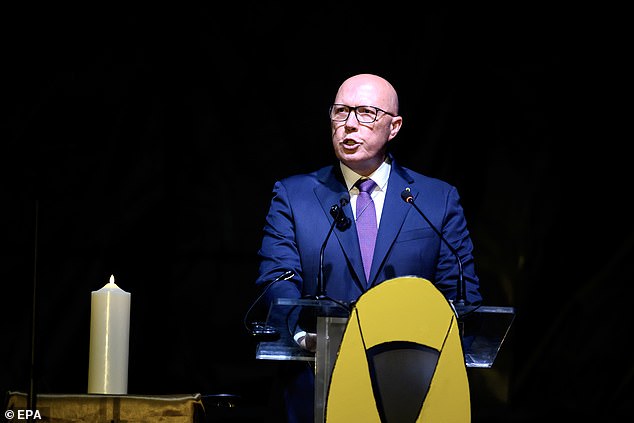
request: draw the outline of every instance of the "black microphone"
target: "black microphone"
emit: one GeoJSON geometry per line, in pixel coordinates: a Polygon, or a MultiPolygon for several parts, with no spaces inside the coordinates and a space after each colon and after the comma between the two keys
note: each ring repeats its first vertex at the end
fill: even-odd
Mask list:
{"type": "Polygon", "coordinates": [[[276,328],[270,326],[263,322],[253,322],[247,323],[249,315],[254,307],[260,300],[271,286],[280,281],[288,280],[295,276],[294,272],[290,270],[287,270],[280,275],[268,284],[261,293],[251,305],[245,315],[243,321],[243,323],[246,329],[252,336],[264,339],[264,338],[273,340],[279,338],[279,333],[276,328]]]}
{"type": "Polygon", "coordinates": [[[463,266],[460,258],[456,250],[452,247],[441,233],[432,223],[422,211],[418,208],[410,191],[409,187],[401,192],[401,198],[406,202],[412,205],[416,210],[426,221],[440,239],[448,248],[455,257],[457,261],[459,269],[456,299],[453,305],[463,308],[465,305],[465,300],[466,290],[464,282],[463,266]]]}
{"type": "Polygon", "coordinates": [[[327,298],[325,289],[325,285],[323,275],[323,268],[324,254],[327,243],[335,226],[340,230],[344,230],[351,226],[351,220],[344,214],[343,207],[349,203],[350,197],[347,192],[341,195],[338,204],[334,204],[330,209],[330,213],[333,218],[333,222],[330,226],[329,230],[323,243],[320,250],[319,263],[319,270],[317,284],[317,288],[316,299],[323,299],[327,298]]]}
{"type": "Polygon", "coordinates": [[[351,219],[346,216],[343,209],[350,201],[350,197],[349,193],[343,193],[340,197],[339,201],[339,205],[333,205],[330,210],[331,216],[335,219],[336,223],[336,227],[340,230],[344,230],[348,229],[351,225],[351,219]]]}

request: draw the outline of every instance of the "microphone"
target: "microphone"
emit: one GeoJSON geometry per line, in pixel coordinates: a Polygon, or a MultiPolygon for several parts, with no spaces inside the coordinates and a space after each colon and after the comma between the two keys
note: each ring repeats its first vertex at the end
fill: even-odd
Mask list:
{"type": "Polygon", "coordinates": [[[251,305],[245,315],[243,321],[243,323],[246,329],[252,336],[260,338],[274,340],[278,338],[280,334],[275,327],[267,325],[263,322],[253,322],[247,323],[249,315],[254,307],[260,300],[272,285],[280,281],[288,280],[295,276],[294,272],[290,270],[287,270],[280,275],[268,284],[261,293],[251,305]]]}
{"type": "Polygon", "coordinates": [[[432,223],[424,213],[418,208],[410,191],[409,187],[401,192],[401,198],[406,202],[412,205],[416,210],[425,220],[440,239],[448,248],[455,257],[457,261],[459,270],[457,287],[456,300],[453,305],[463,308],[465,305],[465,300],[466,290],[465,286],[462,262],[457,252],[449,243],[441,233],[432,223]]]}
{"type": "Polygon", "coordinates": [[[323,275],[323,268],[324,254],[327,243],[335,226],[340,230],[344,230],[350,227],[352,221],[344,214],[343,207],[349,203],[350,197],[348,192],[341,194],[338,204],[334,204],[330,209],[330,213],[333,218],[333,222],[330,226],[329,230],[323,243],[320,250],[319,263],[319,270],[317,284],[317,288],[316,299],[323,299],[327,298],[325,290],[325,285],[323,275]]]}
{"type": "Polygon", "coordinates": [[[330,210],[331,216],[335,219],[336,223],[336,227],[340,230],[344,230],[348,229],[351,225],[351,219],[346,216],[342,208],[349,203],[350,199],[350,195],[346,192],[341,195],[339,201],[339,205],[333,205],[330,210]]]}

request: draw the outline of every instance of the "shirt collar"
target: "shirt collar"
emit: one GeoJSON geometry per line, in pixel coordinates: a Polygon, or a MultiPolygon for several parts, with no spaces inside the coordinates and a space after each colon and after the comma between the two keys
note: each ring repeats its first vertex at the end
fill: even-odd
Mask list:
{"type": "MultiPolygon", "coordinates": [[[[386,159],[369,177],[375,182],[380,190],[384,190],[388,182],[391,166],[389,159],[386,159]]],[[[352,189],[354,185],[362,176],[358,174],[341,162],[340,163],[340,167],[349,192],[352,189]]]]}

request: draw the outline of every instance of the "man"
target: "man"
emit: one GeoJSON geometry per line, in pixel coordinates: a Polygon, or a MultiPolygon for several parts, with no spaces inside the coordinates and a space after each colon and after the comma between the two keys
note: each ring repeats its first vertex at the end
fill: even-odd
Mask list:
{"type": "MultiPolygon", "coordinates": [[[[477,305],[482,301],[473,261],[472,244],[456,188],[442,181],[425,176],[400,166],[388,152],[388,143],[396,137],[402,126],[397,92],[388,81],[374,74],[359,74],[346,79],[340,87],[330,110],[332,143],[338,162],[309,174],[291,176],[275,183],[259,256],[261,261],[257,283],[262,288],[290,270],[295,275],[291,278],[279,280],[268,286],[266,299],[314,297],[318,292],[318,277],[323,268],[323,288],[327,297],[344,302],[353,302],[374,285],[399,276],[418,276],[429,280],[450,300],[456,299],[459,265],[454,254],[412,206],[403,200],[401,193],[407,189],[425,215],[442,234],[462,260],[466,304],[477,305]],[[334,218],[330,211],[337,204],[351,221],[351,225],[337,224],[323,253],[323,266],[320,266],[320,250],[334,218]],[[361,185],[357,182],[372,179],[361,185]]],[[[302,363],[292,362],[285,376],[287,408],[290,422],[313,421],[313,386],[309,367],[302,363]]],[[[315,335],[298,326],[295,339],[302,347],[314,351],[315,335]]]]}

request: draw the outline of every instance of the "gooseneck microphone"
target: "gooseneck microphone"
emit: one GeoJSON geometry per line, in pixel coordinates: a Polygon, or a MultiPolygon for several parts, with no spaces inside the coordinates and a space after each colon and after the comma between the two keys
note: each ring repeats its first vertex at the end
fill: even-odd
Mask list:
{"type": "Polygon", "coordinates": [[[439,230],[435,227],[425,214],[421,211],[415,203],[413,196],[409,190],[410,189],[406,189],[401,192],[401,198],[406,202],[412,205],[421,216],[422,216],[439,238],[448,248],[455,257],[457,261],[459,270],[457,288],[456,299],[454,303],[455,306],[461,307],[465,306],[465,300],[466,290],[464,280],[463,267],[462,262],[457,252],[449,243],[439,230]]]}
{"type": "Polygon", "coordinates": [[[274,327],[267,325],[263,322],[251,322],[247,323],[250,314],[255,305],[257,304],[271,286],[280,281],[288,280],[295,276],[294,272],[290,270],[286,270],[276,278],[268,284],[256,299],[251,305],[245,315],[243,321],[243,323],[246,329],[252,336],[260,338],[275,338],[279,336],[279,332],[274,327]]]}
{"type": "Polygon", "coordinates": [[[336,223],[336,227],[341,230],[345,230],[351,226],[351,219],[346,216],[343,209],[350,201],[350,196],[348,192],[341,194],[338,205],[333,205],[330,210],[330,213],[336,223]]]}
{"type": "Polygon", "coordinates": [[[330,213],[333,218],[333,220],[325,239],[321,246],[319,260],[319,271],[318,273],[316,299],[323,299],[327,298],[323,274],[324,260],[324,254],[326,246],[335,226],[342,231],[351,226],[351,220],[344,214],[343,207],[349,203],[350,197],[348,193],[341,194],[338,204],[334,204],[330,209],[330,213]]]}

